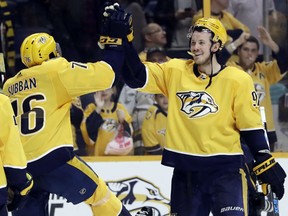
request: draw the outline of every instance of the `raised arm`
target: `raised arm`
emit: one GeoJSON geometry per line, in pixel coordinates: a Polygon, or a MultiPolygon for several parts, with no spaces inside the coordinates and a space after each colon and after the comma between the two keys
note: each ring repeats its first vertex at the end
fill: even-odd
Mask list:
{"type": "Polygon", "coordinates": [[[115,48],[121,50],[120,52],[122,52],[124,48],[124,53],[119,60],[114,56],[119,54],[112,53],[111,56],[108,50],[106,57],[105,58],[109,64],[115,61],[120,61],[125,57],[125,63],[123,67],[121,65],[121,70],[118,69],[116,73],[118,72],[128,86],[132,88],[138,88],[143,87],[146,81],[146,71],[145,67],[142,63],[138,56],[137,52],[132,44],[133,36],[132,15],[126,12],[116,3],[106,7],[104,13],[104,35],[109,35],[109,37],[103,37],[100,39],[101,43],[105,49],[114,51],[112,50],[115,48]],[[109,44],[109,41],[114,38],[117,44],[109,44]]]}
{"type": "Polygon", "coordinates": [[[261,42],[272,50],[272,55],[277,61],[279,67],[282,74],[287,71],[288,67],[287,54],[286,54],[284,49],[279,47],[277,43],[273,40],[270,34],[263,26],[259,26],[258,29],[258,30],[260,37],[261,42]]]}

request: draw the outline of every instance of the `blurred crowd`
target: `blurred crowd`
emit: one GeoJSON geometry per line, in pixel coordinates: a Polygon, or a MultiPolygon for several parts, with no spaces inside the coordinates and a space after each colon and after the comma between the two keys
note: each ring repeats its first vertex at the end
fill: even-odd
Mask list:
{"type": "MultiPolygon", "coordinates": [[[[163,95],[150,95],[138,92],[118,81],[113,88],[104,91],[86,95],[75,100],[71,109],[71,119],[75,136],[75,150],[80,156],[87,155],[130,155],[161,154],[164,141],[168,101],[163,95]]],[[[97,44],[101,32],[102,12],[106,0],[0,0],[1,6],[1,14],[8,10],[9,16],[2,16],[1,20],[12,20],[12,26],[6,26],[7,38],[6,42],[7,62],[6,76],[11,77],[24,67],[20,60],[19,51],[21,43],[26,36],[36,32],[45,32],[51,34],[61,46],[63,56],[69,61],[92,62],[99,60],[101,55],[101,50],[97,44]]],[[[133,15],[134,31],[134,38],[133,42],[141,60],[162,63],[174,57],[191,58],[189,54],[189,42],[187,35],[189,28],[199,17],[203,16],[203,0],[122,0],[109,2],[118,2],[125,10],[133,15]]],[[[283,65],[281,59],[287,60],[288,46],[288,0],[211,0],[211,16],[219,18],[227,30],[230,40],[224,50],[226,52],[225,61],[240,61],[236,50],[249,36],[253,36],[259,41],[259,50],[256,61],[260,62],[274,60],[274,46],[265,42],[264,36],[272,39],[281,49],[282,58],[279,58],[279,67],[283,65]]],[[[283,122],[288,122],[288,103],[285,98],[287,86],[287,77],[283,76],[271,88],[271,103],[279,105],[279,119],[283,122]]],[[[283,75],[287,68],[282,69],[283,75]]]]}

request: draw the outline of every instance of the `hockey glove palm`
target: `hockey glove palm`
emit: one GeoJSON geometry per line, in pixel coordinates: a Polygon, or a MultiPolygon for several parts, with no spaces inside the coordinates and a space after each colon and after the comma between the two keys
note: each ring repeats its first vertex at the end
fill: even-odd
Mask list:
{"type": "Polygon", "coordinates": [[[260,184],[270,184],[271,186],[272,191],[275,193],[279,200],[283,197],[284,193],[284,182],[286,177],[286,173],[280,165],[280,164],[276,162],[274,157],[271,155],[267,153],[259,153],[255,158],[256,162],[255,162],[253,170],[257,176],[260,182],[260,184]]]}
{"type": "Polygon", "coordinates": [[[9,188],[8,191],[8,203],[7,205],[8,211],[12,211],[20,209],[24,206],[27,201],[28,197],[28,195],[33,186],[33,181],[32,176],[28,173],[26,173],[27,179],[27,181],[25,185],[20,191],[16,189],[9,188]]]}

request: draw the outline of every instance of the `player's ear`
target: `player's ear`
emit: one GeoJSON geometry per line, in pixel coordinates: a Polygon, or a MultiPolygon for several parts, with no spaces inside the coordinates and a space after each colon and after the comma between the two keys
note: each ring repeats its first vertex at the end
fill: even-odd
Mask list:
{"type": "Polygon", "coordinates": [[[218,51],[220,47],[220,43],[218,42],[215,43],[214,42],[211,48],[211,52],[215,52],[214,53],[218,51]]]}

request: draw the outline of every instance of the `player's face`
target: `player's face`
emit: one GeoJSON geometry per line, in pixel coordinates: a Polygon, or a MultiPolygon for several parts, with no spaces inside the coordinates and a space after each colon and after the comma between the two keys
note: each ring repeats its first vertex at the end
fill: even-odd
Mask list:
{"type": "Polygon", "coordinates": [[[248,68],[253,67],[251,66],[255,63],[257,56],[258,58],[258,51],[257,44],[253,42],[246,42],[238,49],[239,63],[242,67],[248,68]]]}
{"type": "Polygon", "coordinates": [[[160,107],[165,111],[167,112],[168,110],[168,101],[167,97],[163,96],[165,95],[160,94],[156,94],[155,96],[155,100],[160,107]]]}
{"type": "Polygon", "coordinates": [[[212,45],[211,40],[211,33],[207,32],[200,32],[196,31],[192,33],[191,44],[190,51],[194,54],[193,58],[196,64],[201,65],[202,65],[206,64],[210,62],[211,46],[212,45]]]}

